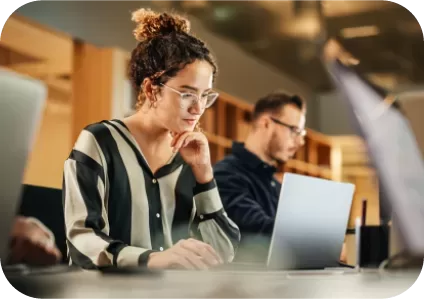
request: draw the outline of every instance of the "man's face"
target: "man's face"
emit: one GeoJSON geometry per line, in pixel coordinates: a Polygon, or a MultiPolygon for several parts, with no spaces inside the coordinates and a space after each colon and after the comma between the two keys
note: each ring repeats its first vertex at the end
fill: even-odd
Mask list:
{"type": "Polygon", "coordinates": [[[270,119],[269,126],[270,133],[267,135],[270,136],[268,143],[267,155],[274,160],[280,162],[286,162],[293,157],[299,148],[304,145],[304,138],[303,134],[305,126],[305,112],[293,105],[286,105],[278,115],[269,115],[270,119]]]}

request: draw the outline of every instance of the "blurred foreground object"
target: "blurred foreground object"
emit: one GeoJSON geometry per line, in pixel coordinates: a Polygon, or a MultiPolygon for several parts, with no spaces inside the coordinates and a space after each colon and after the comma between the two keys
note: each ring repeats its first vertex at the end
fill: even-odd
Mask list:
{"type": "Polygon", "coordinates": [[[385,96],[376,91],[371,84],[352,69],[345,65],[337,59],[326,63],[326,67],[332,79],[335,86],[341,95],[341,99],[348,105],[351,119],[359,135],[365,140],[371,160],[377,171],[380,181],[381,188],[386,195],[388,201],[393,208],[393,221],[398,224],[400,239],[405,249],[403,256],[407,256],[407,259],[414,261],[414,265],[422,269],[422,259],[424,255],[424,242],[421,229],[424,225],[424,203],[422,199],[424,194],[424,163],[416,139],[406,118],[398,109],[384,109],[380,114],[380,107],[384,106],[393,107],[388,98],[384,103],[385,96]]]}
{"type": "Polygon", "coordinates": [[[338,42],[334,39],[329,39],[324,46],[323,51],[323,57],[326,62],[328,62],[333,61],[337,59],[338,60],[345,65],[349,66],[350,65],[357,65],[361,62],[350,53],[341,46],[339,42],[338,42]]]}
{"type": "Polygon", "coordinates": [[[34,218],[17,216],[14,221],[10,238],[11,240],[8,264],[16,264],[21,263],[31,265],[49,265],[57,263],[61,258],[61,254],[55,244],[55,240],[53,234],[41,222],[34,218]]]}

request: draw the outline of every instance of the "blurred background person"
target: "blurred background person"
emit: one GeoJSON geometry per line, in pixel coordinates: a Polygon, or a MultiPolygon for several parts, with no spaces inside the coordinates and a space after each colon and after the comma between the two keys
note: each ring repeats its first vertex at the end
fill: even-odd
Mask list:
{"type": "Polygon", "coordinates": [[[232,153],[214,166],[215,177],[224,206],[229,216],[240,228],[242,239],[236,260],[244,260],[265,261],[273,229],[281,187],[281,183],[275,178],[275,174],[283,164],[293,157],[299,148],[304,145],[306,106],[303,100],[298,95],[291,96],[280,92],[276,92],[267,95],[258,100],[254,108],[252,128],[244,143],[233,142],[232,153]]]}

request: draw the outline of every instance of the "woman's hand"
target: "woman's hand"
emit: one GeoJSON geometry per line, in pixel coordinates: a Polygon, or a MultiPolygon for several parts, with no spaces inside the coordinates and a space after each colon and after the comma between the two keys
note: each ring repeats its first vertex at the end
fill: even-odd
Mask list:
{"type": "Polygon", "coordinates": [[[187,240],[181,240],[169,249],[162,252],[155,252],[150,254],[147,266],[151,269],[180,269],[201,270],[205,270],[223,263],[222,261],[213,248],[209,245],[203,242],[193,239],[189,239],[187,240]]]}
{"type": "Polygon", "coordinates": [[[210,182],[213,178],[213,170],[211,165],[209,145],[206,137],[203,133],[199,132],[184,132],[180,134],[173,135],[173,139],[171,145],[174,152],[178,151],[186,163],[190,165],[192,169],[198,183],[202,184],[210,182]]]}

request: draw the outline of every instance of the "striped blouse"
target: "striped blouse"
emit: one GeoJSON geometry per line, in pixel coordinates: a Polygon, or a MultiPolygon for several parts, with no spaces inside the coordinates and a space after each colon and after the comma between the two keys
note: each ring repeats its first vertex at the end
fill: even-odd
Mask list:
{"type": "Polygon", "coordinates": [[[123,122],[118,120],[100,122],[88,126],[81,133],[64,165],[63,198],[68,251],[70,263],[88,269],[110,266],[122,267],[127,266],[146,265],[148,256],[152,252],[165,250],[181,239],[195,238],[211,245],[227,263],[233,260],[240,237],[239,229],[228,217],[223,208],[215,180],[205,184],[197,183],[191,169],[178,153],[171,161],[156,172],[152,173],[147,162],[134,138],[123,122]]]}

